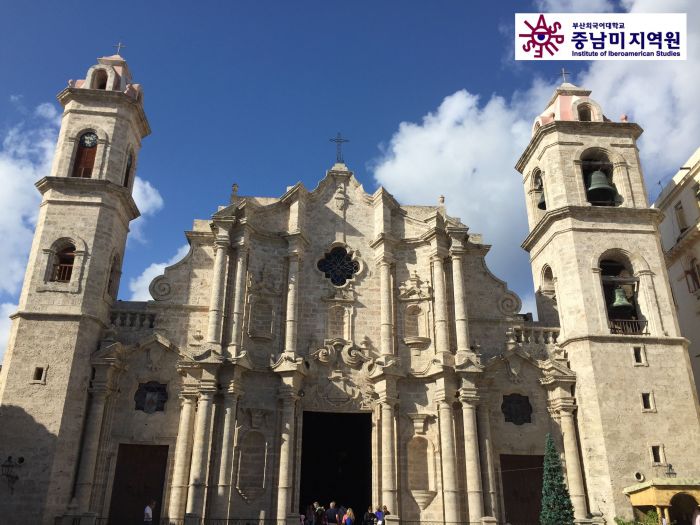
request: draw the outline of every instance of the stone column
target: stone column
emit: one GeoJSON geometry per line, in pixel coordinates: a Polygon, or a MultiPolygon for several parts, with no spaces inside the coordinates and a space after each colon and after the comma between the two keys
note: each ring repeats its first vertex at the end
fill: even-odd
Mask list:
{"type": "Polygon", "coordinates": [[[288,515],[291,511],[291,498],[293,490],[294,459],[293,455],[294,449],[295,411],[297,396],[295,392],[289,390],[281,393],[281,409],[280,413],[281,423],[281,429],[279,463],[279,476],[277,493],[278,497],[277,502],[277,516],[278,524],[284,523],[288,515]]]}
{"type": "Polygon", "coordinates": [[[499,518],[498,502],[496,488],[497,485],[493,455],[493,443],[491,435],[490,412],[489,408],[482,403],[477,409],[478,427],[478,434],[481,438],[481,442],[483,447],[483,462],[486,467],[486,480],[487,482],[486,493],[484,497],[486,503],[488,515],[499,518]]]}
{"type": "Polygon", "coordinates": [[[211,448],[211,432],[213,412],[213,397],[216,390],[214,385],[200,386],[200,395],[197,408],[190,474],[190,479],[187,503],[187,513],[202,517],[204,508],[204,499],[206,490],[210,448],[211,448]]]}
{"type": "Polygon", "coordinates": [[[566,464],[566,472],[569,492],[574,510],[574,515],[576,519],[584,519],[587,513],[583,480],[581,467],[579,459],[579,451],[574,422],[574,415],[575,407],[572,399],[570,403],[562,404],[559,407],[559,417],[564,446],[564,452],[566,464]]]}
{"type": "Polygon", "coordinates": [[[382,488],[382,504],[387,506],[392,513],[398,514],[397,503],[396,468],[395,448],[394,413],[394,400],[386,397],[381,401],[381,440],[382,462],[381,468],[382,488]]]}
{"type": "Polygon", "coordinates": [[[218,519],[228,519],[229,512],[228,508],[230,500],[233,454],[237,408],[240,392],[236,384],[232,381],[224,395],[223,407],[222,444],[220,454],[220,460],[217,484],[213,499],[212,512],[208,513],[208,517],[218,519]]]}
{"type": "Polygon", "coordinates": [[[434,255],[431,259],[433,270],[433,275],[435,299],[435,335],[436,333],[435,349],[436,353],[449,352],[449,337],[447,321],[447,301],[445,287],[445,280],[443,262],[443,257],[440,255],[434,255]]]}
{"type": "Polygon", "coordinates": [[[468,320],[465,289],[464,288],[463,261],[464,250],[458,245],[456,240],[453,237],[453,244],[451,250],[452,259],[453,289],[457,346],[457,352],[469,352],[468,320]]]}
{"type": "Polygon", "coordinates": [[[474,393],[463,390],[460,393],[460,399],[462,407],[464,434],[466,476],[467,492],[469,512],[469,521],[475,523],[479,522],[483,516],[483,507],[481,473],[479,454],[479,446],[477,430],[476,411],[476,406],[478,399],[474,393]]]}
{"type": "Polygon", "coordinates": [[[393,343],[393,308],[391,280],[391,258],[384,256],[379,260],[380,280],[380,295],[381,299],[380,322],[380,348],[381,354],[386,356],[394,354],[393,343]]]}
{"type": "Polygon", "coordinates": [[[668,333],[668,329],[664,326],[663,317],[660,308],[660,301],[653,282],[653,273],[649,270],[642,270],[635,273],[639,280],[639,295],[638,299],[644,301],[643,308],[643,312],[647,317],[649,326],[647,328],[650,334],[656,336],[677,335],[668,333]]]}
{"type": "Polygon", "coordinates": [[[221,340],[222,323],[224,304],[224,292],[226,279],[228,258],[229,240],[228,232],[220,228],[215,241],[215,257],[213,270],[212,283],[208,322],[207,342],[214,345],[221,345],[221,340]]]}
{"type": "Polygon", "coordinates": [[[296,354],[297,336],[297,305],[300,257],[299,253],[290,253],[288,257],[289,262],[287,296],[285,341],[284,352],[290,354],[296,354]]]}
{"type": "Polygon", "coordinates": [[[228,345],[227,349],[229,357],[237,357],[240,352],[241,337],[242,331],[244,307],[246,285],[247,265],[247,255],[248,251],[246,246],[239,245],[236,252],[236,263],[232,312],[228,345]]]}
{"type": "Polygon", "coordinates": [[[193,395],[184,393],[180,395],[181,403],[181,407],[177,438],[174,457],[173,474],[168,512],[168,517],[175,520],[180,519],[184,516],[191,457],[191,451],[190,446],[193,433],[193,419],[196,399],[193,395]]]}
{"type": "Polygon", "coordinates": [[[440,442],[443,483],[444,510],[445,522],[449,524],[456,524],[459,520],[459,507],[458,488],[456,472],[456,458],[454,432],[453,412],[452,407],[445,399],[438,401],[440,442]]]}
{"type": "Polygon", "coordinates": [[[98,452],[100,440],[103,418],[108,391],[107,384],[102,383],[93,385],[91,389],[91,396],[84,434],[81,457],[76,486],[75,497],[80,512],[88,512],[89,510],[98,452]]]}

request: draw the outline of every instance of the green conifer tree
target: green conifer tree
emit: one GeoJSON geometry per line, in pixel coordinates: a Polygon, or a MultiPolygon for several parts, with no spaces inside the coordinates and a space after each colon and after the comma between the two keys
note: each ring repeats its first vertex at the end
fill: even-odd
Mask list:
{"type": "Polygon", "coordinates": [[[563,472],[560,458],[550,434],[547,433],[545,447],[544,464],[540,521],[540,525],[573,525],[574,521],[573,509],[568,490],[564,482],[563,472]]]}

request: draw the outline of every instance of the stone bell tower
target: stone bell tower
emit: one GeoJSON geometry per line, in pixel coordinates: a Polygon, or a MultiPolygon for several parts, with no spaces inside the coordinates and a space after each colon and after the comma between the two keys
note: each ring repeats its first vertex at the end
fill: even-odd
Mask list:
{"type": "Polygon", "coordinates": [[[534,121],[531,140],[515,167],[523,176],[529,227],[529,234],[521,246],[530,253],[540,321],[561,325],[560,346],[577,378],[571,393],[570,410],[576,416],[583,470],[582,480],[567,476],[572,496],[585,492],[586,498],[573,498],[577,519],[589,513],[602,513],[610,522],[614,516],[631,517],[632,509],[622,489],[645,480],[663,479],[670,463],[680,477],[691,478],[700,475],[700,456],[689,452],[700,439],[697,404],[685,346],[688,342],[680,336],[659,239],[660,212],[649,208],[636,142],[643,130],[623,116],[620,122],[611,122],[586,90],[566,82],[557,88],[543,113],[534,121]]]}
{"type": "Polygon", "coordinates": [[[135,170],[142,139],[151,132],[143,108],[143,95],[139,85],[133,83],[127,64],[120,55],[99,58],[84,80],[72,81],[57,97],[65,109],[50,175],[35,183],[43,197],[17,312],[12,316],[13,322],[0,382],[0,456],[24,459],[15,470],[14,493],[0,495],[0,514],[19,523],[53,523],[54,517],[63,514],[74,498],[76,473],[87,398],[92,393],[90,358],[110,320],[110,309],[116,298],[129,222],[140,215],[132,197],[135,170]]]}

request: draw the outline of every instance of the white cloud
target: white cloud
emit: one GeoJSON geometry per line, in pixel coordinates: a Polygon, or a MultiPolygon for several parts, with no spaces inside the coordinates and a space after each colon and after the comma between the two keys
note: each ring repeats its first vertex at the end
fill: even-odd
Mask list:
{"type": "Polygon", "coordinates": [[[163,263],[154,263],[149,266],[137,277],[130,279],[128,286],[131,296],[129,300],[136,301],[143,301],[152,300],[148,289],[151,282],[157,276],[162,275],[166,267],[170,266],[181,260],[189,251],[190,247],[187,244],[180,247],[172,258],[163,263]]]}
{"type": "MultiPolygon", "coordinates": [[[[3,233],[3,241],[0,245],[0,271],[4,277],[0,282],[0,294],[14,295],[19,292],[23,279],[41,197],[34,185],[37,180],[49,175],[56,144],[61,115],[52,103],[43,103],[26,115],[26,119],[9,129],[2,141],[0,152],[0,176],[3,186],[0,196],[0,229],[3,233]]],[[[134,197],[144,217],[151,216],[163,208],[163,200],[159,192],[149,182],[137,177],[134,184],[134,197]]],[[[132,223],[133,236],[144,242],[142,217],[132,223]]],[[[19,95],[12,95],[11,100],[19,104],[23,98],[19,95]]]]}
{"type": "Polygon", "coordinates": [[[162,209],[164,205],[164,201],[159,191],[146,180],[136,177],[134,182],[132,194],[137,206],[141,213],[140,217],[131,222],[130,226],[131,234],[130,238],[135,239],[143,244],[146,240],[143,231],[144,224],[147,216],[153,215],[162,209]]]}
{"type": "Polygon", "coordinates": [[[23,278],[40,201],[40,195],[34,186],[35,181],[49,174],[58,129],[50,123],[42,122],[39,127],[32,127],[23,122],[9,130],[2,143],[0,154],[0,176],[3,186],[0,196],[0,208],[3,212],[0,216],[0,229],[3,233],[3,241],[0,245],[0,268],[3,278],[0,282],[0,293],[15,294],[19,291],[23,278]]]}
{"type": "MultiPolygon", "coordinates": [[[[520,246],[527,230],[523,191],[519,176],[513,167],[530,139],[529,131],[533,118],[542,111],[556,85],[536,78],[526,92],[515,93],[510,101],[496,95],[485,101],[465,90],[446,96],[437,110],[425,116],[420,123],[402,122],[374,166],[375,179],[404,203],[435,204],[438,195],[445,194],[448,214],[460,216],[471,232],[484,233],[484,243],[494,244],[487,261],[495,274],[509,282],[511,288],[525,299],[532,295],[532,284],[528,258],[520,246]]],[[[648,187],[654,195],[657,191],[656,181],[661,177],[672,175],[698,145],[700,134],[700,113],[695,111],[695,101],[700,99],[700,84],[693,80],[700,70],[700,35],[694,25],[688,24],[688,61],[648,62],[636,61],[592,62],[575,83],[593,90],[592,97],[601,104],[608,117],[615,121],[623,112],[646,129],[640,143],[640,153],[648,187]]],[[[678,0],[662,4],[648,0],[624,0],[623,6],[633,11],[651,11],[688,12],[688,20],[697,19],[700,4],[678,0]]],[[[537,6],[546,11],[611,11],[614,3],[603,0],[541,0],[537,6]]],[[[523,311],[534,302],[525,300],[523,311]]]]}
{"type": "Polygon", "coordinates": [[[437,110],[425,116],[420,124],[402,122],[375,168],[375,178],[403,203],[416,203],[416,196],[422,204],[436,204],[439,195],[445,195],[448,214],[460,217],[473,233],[483,233],[485,243],[494,244],[489,259],[490,266],[496,275],[508,278],[521,286],[515,287],[522,297],[531,289],[528,258],[519,245],[527,232],[521,179],[512,167],[529,139],[530,120],[526,111],[523,115],[501,97],[495,96],[483,103],[475,96],[464,89],[445,98],[437,110]]]}
{"type": "Polygon", "coordinates": [[[60,126],[62,115],[58,110],[54,104],[50,103],[43,103],[36,107],[35,111],[35,115],[43,118],[51,122],[57,126],[60,126]]]}
{"type": "Polygon", "coordinates": [[[11,324],[9,316],[17,310],[18,305],[13,303],[0,303],[0,363],[2,363],[9,339],[11,324]]]}

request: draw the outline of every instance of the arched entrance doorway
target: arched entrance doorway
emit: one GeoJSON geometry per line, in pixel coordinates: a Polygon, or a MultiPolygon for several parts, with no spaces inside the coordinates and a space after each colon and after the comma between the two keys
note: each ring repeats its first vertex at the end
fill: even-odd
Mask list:
{"type": "Polygon", "coordinates": [[[685,493],[678,493],[672,497],[671,502],[670,513],[671,521],[677,525],[694,525],[692,519],[696,509],[698,509],[698,503],[695,498],[685,493]]]}

